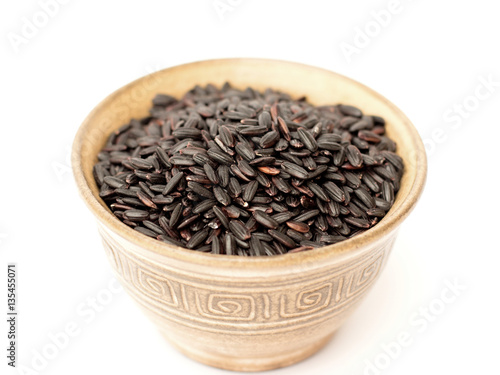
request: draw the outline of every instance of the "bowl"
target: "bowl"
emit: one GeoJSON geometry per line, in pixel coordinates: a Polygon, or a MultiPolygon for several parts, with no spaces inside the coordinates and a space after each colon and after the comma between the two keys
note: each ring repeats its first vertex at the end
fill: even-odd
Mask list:
{"type": "Polygon", "coordinates": [[[145,76],[119,89],[102,101],[85,119],[76,136],[72,152],[72,164],[79,193],[95,217],[105,250],[116,276],[130,295],[155,324],[168,341],[186,355],[205,364],[225,369],[243,371],[262,371],[290,365],[306,358],[322,348],[363,299],[379,276],[387,261],[400,225],[415,206],[423,189],[426,176],[426,157],[422,142],[416,130],[404,114],[388,100],[362,84],[327,70],[290,62],[256,59],[223,59],[191,63],[170,68],[145,76]],[[367,113],[384,117],[387,122],[387,134],[397,142],[399,154],[405,162],[405,170],[394,205],[385,217],[373,228],[349,240],[314,250],[270,257],[244,257],[208,254],[169,245],[140,234],[118,220],[100,198],[92,172],[98,153],[111,133],[132,118],[147,116],[152,98],[158,93],[167,93],[178,97],[194,86],[212,83],[219,86],[228,81],[236,88],[252,87],[261,90],[271,87],[298,97],[305,95],[312,104],[318,105],[342,103],[355,105],[367,113]]]}

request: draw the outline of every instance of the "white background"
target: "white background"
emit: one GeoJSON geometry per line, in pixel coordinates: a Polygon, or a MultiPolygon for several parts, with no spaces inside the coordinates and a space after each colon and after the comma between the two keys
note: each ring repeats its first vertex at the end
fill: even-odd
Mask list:
{"type": "Polygon", "coordinates": [[[91,216],[77,194],[68,162],[70,146],[77,128],[89,111],[108,94],[130,81],[158,69],[196,60],[226,57],[258,57],[284,59],[318,66],[345,74],[377,90],[402,109],[413,122],[426,142],[429,156],[428,185],[417,208],[402,227],[388,266],[362,305],[322,351],[303,362],[272,374],[385,374],[498,373],[499,304],[498,299],[500,248],[498,240],[499,186],[498,172],[500,67],[498,6],[491,0],[461,1],[401,0],[395,14],[385,21],[374,15],[390,8],[390,1],[296,1],[222,0],[231,10],[216,10],[212,1],[68,1],[44,18],[39,1],[2,2],[0,11],[1,205],[0,228],[0,299],[2,315],[6,307],[6,263],[17,262],[19,323],[18,366],[24,366],[23,372],[6,367],[7,324],[0,324],[0,374],[227,374],[189,360],[168,345],[125,293],[105,291],[113,279],[91,216]],[[63,331],[69,323],[77,326],[77,334],[57,353],[50,352],[51,335],[63,331]],[[407,332],[412,342],[388,360],[384,346],[393,346],[402,332],[407,332]],[[440,296],[449,283],[463,285],[453,302],[444,303],[440,296]],[[26,371],[43,350],[54,358],[38,364],[42,371],[26,371]],[[112,296],[91,315],[90,298],[112,296]],[[39,24],[37,33],[22,26],[33,20],[39,24]],[[349,56],[341,49],[349,44],[358,50],[349,56]],[[445,117],[464,106],[462,114],[452,119],[445,117]],[[369,362],[385,369],[368,371],[369,362]],[[497,83],[475,90],[486,80],[497,83]],[[363,41],[359,29],[372,35],[363,41]],[[431,306],[430,315],[420,315],[431,306]]]}

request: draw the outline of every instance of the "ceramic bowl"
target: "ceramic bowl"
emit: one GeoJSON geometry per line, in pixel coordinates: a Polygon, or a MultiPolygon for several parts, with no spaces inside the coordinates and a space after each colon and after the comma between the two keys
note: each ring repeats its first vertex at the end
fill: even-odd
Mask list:
{"type": "Polygon", "coordinates": [[[166,69],[141,78],[119,89],[101,102],[88,116],[80,127],[73,145],[72,164],[80,195],[95,217],[105,250],[118,278],[127,291],[156,325],[168,341],[186,355],[206,364],[226,369],[242,371],[258,371],[286,366],[310,356],[326,344],[334,333],[356,308],[379,276],[387,261],[399,227],[414,207],[422,191],[426,175],[426,156],[420,137],[408,118],[388,100],[362,84],[330,71],[290,62],[254,59],[224,59],[192,63],[166,69]],[[237,88],[251,87],[261,90],[271,86],[297,97],[305,95],[315,105],[343,103],[355,105],[368,114],[375,114],[386,118],[388,135],[397,142],[399,154],[405,162],[405,170],[395,204],[381,222],[361,235],[337,244],[309,251],[270,257],[246,257],[206,254],[169,245],[140,234],[118,220],[99,197],[92,171],[98,153],[111,133],[131,119],[146,116],[155,93],[167,93],[178,97],[195,85],[215,84],[220,85],[227,81],[237,88]]]}

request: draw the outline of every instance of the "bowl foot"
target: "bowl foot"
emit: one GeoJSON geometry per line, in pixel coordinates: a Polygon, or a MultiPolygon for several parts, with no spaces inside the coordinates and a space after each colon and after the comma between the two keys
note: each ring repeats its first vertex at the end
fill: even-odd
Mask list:
{"type": "Polygon", "coordinates": [[[285,367],[301,361],[309,357],[317,352],[321,349],[329,342],[333,335],[332,334],[310,345],[299,350],[271,357],[251,358],[239,358],[221,355],[220,353],[212,353],[199,351],[192,347],[187,347],[171,340],[166,334],[162,333],[166,340],[179,351],[188,357],[206,365],[232,371],[238,371],[253,372],[270,370],[285,367]]]}

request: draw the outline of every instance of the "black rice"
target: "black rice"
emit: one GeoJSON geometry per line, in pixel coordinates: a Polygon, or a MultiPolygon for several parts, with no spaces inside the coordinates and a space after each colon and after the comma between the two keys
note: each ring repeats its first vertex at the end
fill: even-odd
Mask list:
{"type": "Polygon", "coordinates": [[[212,85],[193,88],[180,99],[161,93],[154,98],[150,116],[126,124],[112,134],[100,153],[93,172],[101,197],[119,219],[140,233],[172,245],[215,254],[250,256],[268,256],[305,251],[340,242],[357,235],[374,226],[384,217],[395,201],[404,169],[403,159],[396,153],[396,145],[385,133],[385,120],[377,115],[365,115],[359,108],[344,104],[314,107],[303,98],[295,101],[287,94],[268,89],[262,93],[252,89],[241,91],[226,84],[220,89],[212,85]]]}

